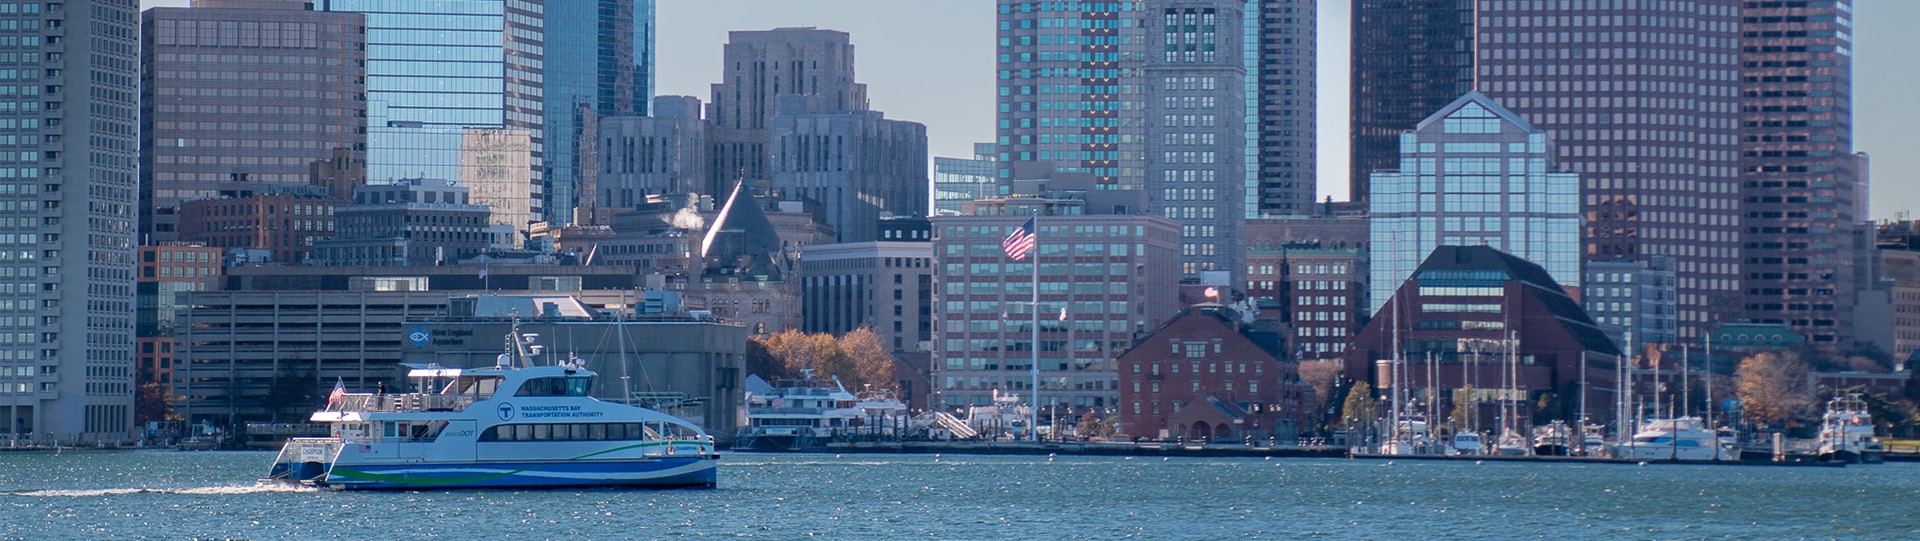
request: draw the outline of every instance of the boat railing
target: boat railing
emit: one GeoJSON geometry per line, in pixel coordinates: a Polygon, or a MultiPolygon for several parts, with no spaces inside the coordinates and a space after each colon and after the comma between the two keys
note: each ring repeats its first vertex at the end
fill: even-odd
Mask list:
{"type": "Polygon", "coordinates": [[[810,407],[791,407],[785,406],[779,407],[763,406],[749,407],[749,415],[764,414],[783,414],[806,415],[821,415],[825,413],[825,408],[810,407]]]}
{"type": "Polygon", "coordinates": [[[460,411],[474,402],[476,398],[470,395],[453,395],[409,393],[405,394],[348,394],[343,397],[341,411],[390,412],[443,411],[460,411]]]}

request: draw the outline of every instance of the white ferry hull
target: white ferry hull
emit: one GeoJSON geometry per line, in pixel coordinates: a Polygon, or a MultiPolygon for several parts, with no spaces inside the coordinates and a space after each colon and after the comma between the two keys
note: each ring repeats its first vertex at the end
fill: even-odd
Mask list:
{"type": "Polygon", "coordinates": [[[717,479],[717,455],[634,459],[444,463],[362,464],[335,464],[320,483],[332,488],[353,489],[534,488],[624,487],[629,488],[709,488],[715,486],[717,479]]]}

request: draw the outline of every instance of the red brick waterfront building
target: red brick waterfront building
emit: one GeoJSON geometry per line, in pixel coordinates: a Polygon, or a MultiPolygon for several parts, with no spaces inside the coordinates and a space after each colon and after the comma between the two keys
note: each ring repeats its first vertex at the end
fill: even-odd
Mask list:
{"type": "Polygon", "coordinates": [[[1156,439],[1178,437],[1199,441],[1229,441],[1243,438],[1293,440],[1298,432],[1300,403],[1303,393],[1296,361],[1286,356],[1284,342],[1278,330],[1260,328],[1242,316],[1241,312],[1221,305],[1205,304],[1186,309],[1120,356],[1120,433],[1130,437],[1156,439]]]}

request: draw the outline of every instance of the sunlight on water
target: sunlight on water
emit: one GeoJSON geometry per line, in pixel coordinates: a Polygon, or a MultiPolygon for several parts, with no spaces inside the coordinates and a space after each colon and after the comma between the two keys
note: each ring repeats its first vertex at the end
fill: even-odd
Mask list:
{"type": "Polygon", "coordinates": [[[762,539],[935,537],[939,538],[1106,537],[1226,538],[1231,537],[1429,538],[1434,537],[1548,537],[1564,539],[1748,537],[1791,538],[1920,538],[1920,520],[1908,511],[1920,502],[1920,465],[1820,468],[1669,466],[1275,459],[935,455],[726,454],[717,490],[620,490],[345,492],[257,482],[272,453],[71,452],[0,454],[0,538],[475,538],[643,538],[721,536],[762,539]]]}

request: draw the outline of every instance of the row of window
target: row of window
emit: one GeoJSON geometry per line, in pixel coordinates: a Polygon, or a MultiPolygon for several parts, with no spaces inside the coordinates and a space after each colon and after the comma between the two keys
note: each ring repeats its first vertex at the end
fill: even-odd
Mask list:
{"type": "Polygon", "coordinates": [[[528,424],[497,425],[490,427],[480,434],[479,441],[485,442],[496,441],[616,441],[658,439],[657,432],[651,427],[641,423],[582,423],[560,424],[528,424]]]}

